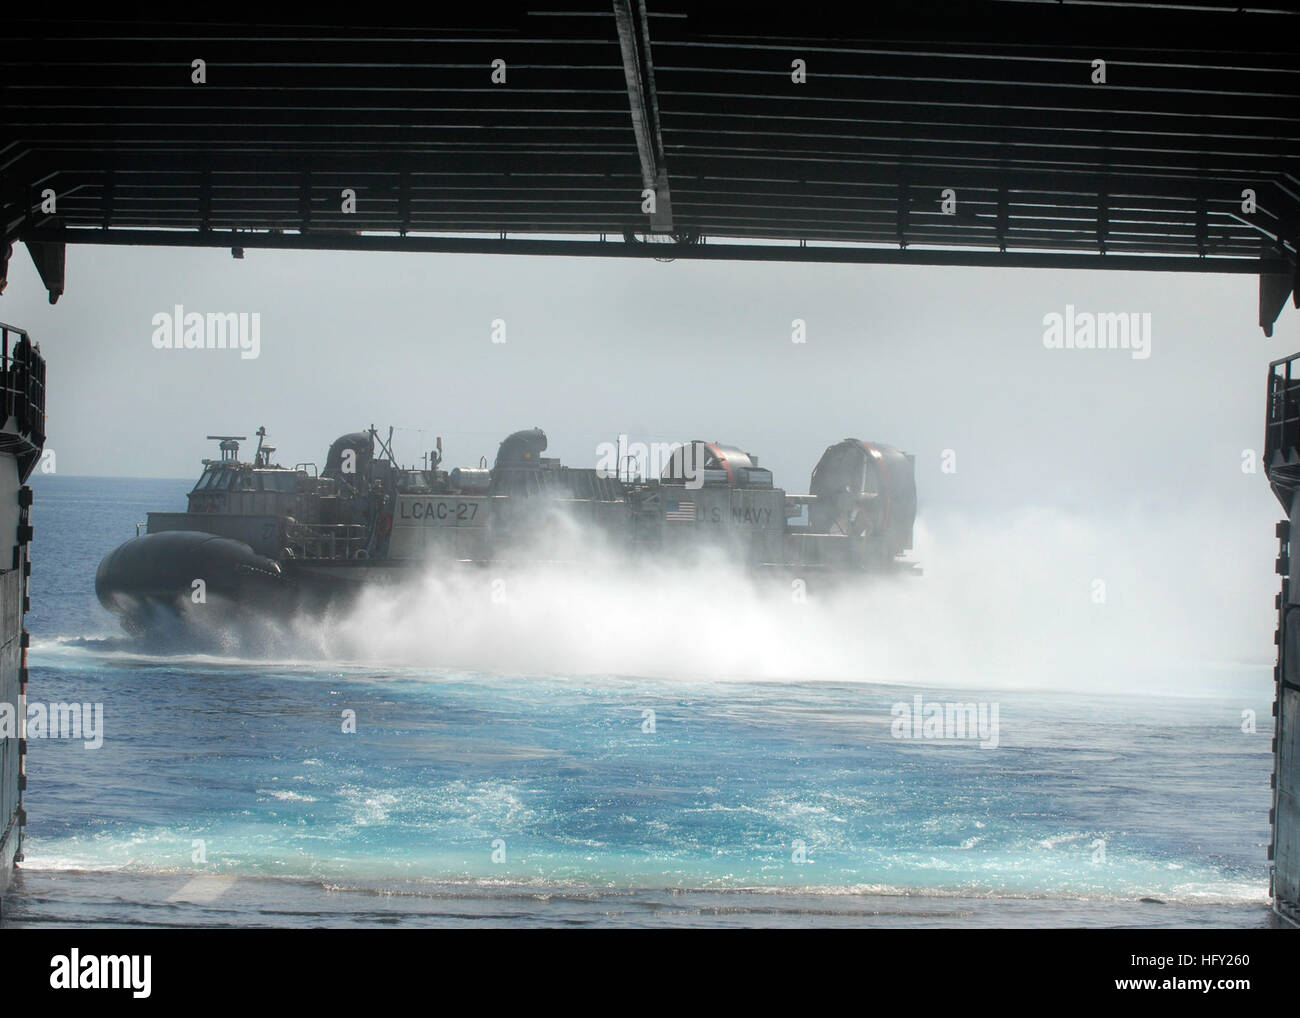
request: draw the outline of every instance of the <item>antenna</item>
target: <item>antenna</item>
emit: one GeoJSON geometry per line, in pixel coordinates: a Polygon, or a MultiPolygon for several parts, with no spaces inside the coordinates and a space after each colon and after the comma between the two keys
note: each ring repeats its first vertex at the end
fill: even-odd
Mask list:
{"type": "Polygon", "coordinates": [[[389,461],[396,467],[397,463],[391,449],[391,443],[394,428],[390,427],[387,443],[382,439],[372,424],[369,430],[372,442],[378,442],[381,452],[385,453],[389,461]]]}
{"type": "Polygon", "coordinates": [[[219,441],[221,453],[221,462],[238,462],[238,456],[239,442],[247,440],[245,436],[208,435],[206,439],[219,441]]]}

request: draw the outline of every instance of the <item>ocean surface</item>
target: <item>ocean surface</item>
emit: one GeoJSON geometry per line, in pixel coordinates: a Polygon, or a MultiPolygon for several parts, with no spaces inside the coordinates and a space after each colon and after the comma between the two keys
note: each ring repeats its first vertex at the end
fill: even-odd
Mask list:
{"type": "MultiPolygon", "coordinates": [[[[150,645],[125,636],[93,596],[95,565],[152,510],[182,510],[187,482],[36,477],[30,702],[87,704],[102,724],[80,738],[29,738],[26,857],[4,911],[3,926],[710,925],[825,926],[1267,926],[1271,691],[1266,662],[1226,666],[1215,695],[1155,696],[974,684],[917,685],[870,666],[814,678],[747,670],[743,655],[695,669],[649,668],[644,652],[615,668],[632,629],[567,671],[562,666],[592,587],[567,592],[560,615],[475,630],[463,606],[413,594],[415,608],[322,623],[331,630],[274,641],[260,650],[150,645]],[[925,703],[975,703],[996,716],[996,738],[930,737],[909,719],[920,695],[925,703]]],[[[746,641],[745,627],[729,625],[726,601],[715,600],[693,641],[746,641]]],[[[650,645],[674,638],[652,617],[643,624],[650,645]]],[[[664,613],[675,620],[683,594],[666,590],[664,613]]],[[[618,589],[599,588],[606,603],[621,604],[618,589]]]]}

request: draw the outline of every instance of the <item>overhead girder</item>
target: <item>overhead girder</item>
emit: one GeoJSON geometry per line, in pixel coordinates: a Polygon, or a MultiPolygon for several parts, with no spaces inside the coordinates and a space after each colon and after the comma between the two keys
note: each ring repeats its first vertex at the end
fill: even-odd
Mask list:
{"type": "Polygon", "coordinates": [[[661,129],[648,26],[644,0],[613,0],[613,5],[643,186],[653,204],[649,217],[652,230],[656,232],[671,232],[673,228],[671,195],[661,129]]]}
{"type": "MultiPolygon", "coordinates": [[[[1260,273],[1260,321],[1271,323],[1293,284],[1300,205],[1300,90],[1297,86],[1296,16],[1217,2],[1041,5],[981,0],[927,3],[881,0],[867,10],[735,11],[656,0],[577,0],[558,12],[523,3],[451,10],[397,27],[321,12],[309,26],[267,20],[243,26],[229,11],[187,18],[184,47],[208,60],[207,83],[194,86],[173,25],[138,20],[124,33],[107,21],[12,19],[13,42],[0,56],[0,185],[6,241],[185,244],[288,246],[800,259],[971,265],[1077,265],[1260,273]],[[57,190],[64,231],[20,193],[38,181],[57,190]],[[579,238],[647,234],[679,242],[632,251],[579,238]],[[1107,59],[1108,79],[1098,86],[1087,73],[1095,57],[1107,59]],[[437,233],[481,233],[468,248],[437,233]],[[488,64],[501,58],[509,81],[490,80],[488,64]],[[636,198],[653,190],[654,213],[641,215],[636,198]],[[941,215],[939,194],[955,191],[957,207],[941,215]],[[356,193],[355,213],[339,208],[343,188],[356,193]],[[808,65],[799,83],[789,73],[795,57],[808,65]],[[751,241],[771,242],[769,251],[750,255],[751,241]],[[1257,197],[1253,212],[1240,205],[1247,189],[1257,197]]],[[[58,246],[32,253],[56,281],[58,246]]]]}

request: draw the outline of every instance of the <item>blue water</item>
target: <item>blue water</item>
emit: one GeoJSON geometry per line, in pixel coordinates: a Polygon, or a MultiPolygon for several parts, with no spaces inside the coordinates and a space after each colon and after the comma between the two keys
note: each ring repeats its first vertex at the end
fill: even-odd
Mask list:
{"type": "Polygon", "coordinates": [[[872,681],[809,681],[722,675],[663,677],[480,670],[396,661],[378,651],[410,634],[374,632],[376,665],[303,653],[233,658],[150,647],[127,638],[93,598],[93,568],[149,511],[183,508],[184,482],[37,477],[30,700],[103,703],[103,745],[92,749],[72,739],[30,739],[26,861],[6,922],[20,924],[590,922],[652,924],[737,914],[747,923],[1059,925],[1063,923],[1260,925],[1266,921],[1271,710],[1269,684],[1243,664],[1238,695],[1190,698],[1121,696],[1025,689],[919,688],[872,681]],[[1000,728],[996,750],[967,741],[902,740],[891,736],[891,707],[921,693],[929,700],[996,703],[1000,728]],[[1242,733],[1242,711],[1254,710],[1259,731],[1242,733]],[[355,711],[356,733],[343,732],[345,711],[355,711]]]}

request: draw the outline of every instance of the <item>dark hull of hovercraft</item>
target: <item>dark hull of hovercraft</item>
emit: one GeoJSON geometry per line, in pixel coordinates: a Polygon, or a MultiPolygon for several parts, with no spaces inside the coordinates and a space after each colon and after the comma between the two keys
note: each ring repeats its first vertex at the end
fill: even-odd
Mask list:
{"type": "Polygon", "coordinates": [[[174,531],[137,537],[121,545],[104,558],[96,572],[96,593],[101,605],[118,616],[127,632],[140,633],[178,620],[226,622],[239,615],[274,617],[290,614],[304,605],[304,592],[286,578],[278,562],[257,554],[245,543],[196,531],[174,531]]]}

